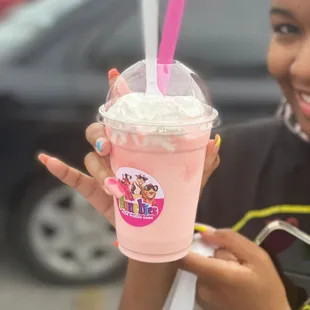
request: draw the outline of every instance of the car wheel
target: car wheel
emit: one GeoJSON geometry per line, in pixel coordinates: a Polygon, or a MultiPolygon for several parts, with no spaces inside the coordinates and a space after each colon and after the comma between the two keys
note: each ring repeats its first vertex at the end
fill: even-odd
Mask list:
{"type": "Polygon", "coordinates": [[[40,279],[54,284],[80,284],[100,282],[122,274],[124,269],[125,258],[114,245],[116,237],[113,227],[80,195],[73,189],[62,184],[49,176],[35,182],[26,189],[24,197],[20,200],[18,209],[13,212],[13,231],[14,243],[17,247],[21,261],[40,279]]]}

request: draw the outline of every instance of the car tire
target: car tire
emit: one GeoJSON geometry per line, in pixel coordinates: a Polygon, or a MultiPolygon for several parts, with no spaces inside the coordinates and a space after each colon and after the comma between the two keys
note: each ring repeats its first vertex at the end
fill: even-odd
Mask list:
{"type": "MultiPolygon", "coordinates": [[[[11,243],[19,261],[25,266],[28,271],[40,280],[50,284],[68,285],[93,284],[102,283],[119,277],[124,274],[126,259],[118,250],[114,245],[115,236],[114,229],[105,221],[104,216],[100,217],[92,207],[88,205],[84,198],[80,196],[72,189],[64,185],[49,175],[41,174],[32,178],[32,182],[29,182],[23,190],[23,194],[19,199],[17,206],[12,211],[10,216],[9,227],[11,243]],[[60,216],[55,216],[58,204],[60,209],[64,208],[61,212],[64,212],[64,217],[68,217],[68,224],[71,218],[74,223],[78,217],[76,211],[75,208],[80,210],[83,203],[88,206],[90,215],[93,211],[95,216],[88,218],[95,221],[98,228],[97,233],[88,236],[94,239],[87,239],[85,234],[80,235],[76,238],[76,242],[70,241],[63,242],[63,250],[59,244],[59,252],[53,252],[51,245],[57,238],[61,241],[61,235],[71,235],[71,230],[80,229],[80,227],[72,229],[63,224],[59,224],[62,220],[60,216]],[[88,263],[84,262],[83,268],[84,272],[78,271],[77,263],[74,263],[74,252],[72,244],[76,244],[82,239],[80,249],[77,245],[75,250],[78,254],[82,247],[86,247],[85,252],[91,252],[93,256],[88,263]],[[69,207],[70,203],[63,201],[57,201],[57,194],[61,200],[62,194],[64,199],[71,200],[65,197],[66,193],[69,195],[78,195],[79,203],[76,202],[69,207]],[[68,215],[70,208],[75,210],[70,212],[76,213],[72,215],[68,215]],[[50,255],[44,255],[48,250],[52,251],[50,255]],[[97,252],[94,251],[96,246],[98,247],[97,252]],[[98,238],[95,244],[93,240],[98,238]],[[94,243],[94,249],[90,244],[94,243]],[[59,204],[64,203],[64,207],[59,204]],[[68,249],[65,248],[67,242],[68,249]],[[101,252],[102,257],[98,256],[101,252]],[[55,256],[54,260],[50,258],[55,256]],[[105,235],[104,239],[101,235],[105,235]]],[[[91,229],[96,224],[87,222],[82,225],[87,226],[87,229],[91,229]]],[[[86,253],[84,256],[91,255],[86,253]]]]}

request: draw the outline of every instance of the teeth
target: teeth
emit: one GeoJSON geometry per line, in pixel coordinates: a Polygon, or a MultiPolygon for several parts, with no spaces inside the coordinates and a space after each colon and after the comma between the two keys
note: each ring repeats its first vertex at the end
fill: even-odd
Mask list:
{"type": "Polygon", "coordinates": [[[305,103],[310,104],[310,95],[304,93],[300,93],[301,98],[305,103]]]}

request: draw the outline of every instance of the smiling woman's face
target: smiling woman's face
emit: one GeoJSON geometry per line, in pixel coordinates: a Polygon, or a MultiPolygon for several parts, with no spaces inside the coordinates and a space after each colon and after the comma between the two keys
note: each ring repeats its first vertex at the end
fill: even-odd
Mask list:
{"type": "Polygon", "coordinates": [[[270,73],[274,76],[279,83],[284,94],[291,104],[296,117],[304,132],[310,136],[310,0],[272,0],[271,17],[271,21],[273,32],[268,58],[268,64],[270,73]]]}

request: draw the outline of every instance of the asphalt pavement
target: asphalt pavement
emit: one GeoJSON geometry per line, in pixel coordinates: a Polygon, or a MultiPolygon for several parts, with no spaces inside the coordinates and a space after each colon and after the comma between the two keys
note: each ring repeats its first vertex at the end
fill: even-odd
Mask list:
{"type": "Polygon", "coordinates": [[[121,281],[100,287],[89,287],[76,289],[45,285],[32,278],[21,269],[16,262],[5,255],[0,258],[0,310],[53,310],[57,309],[62,310],[117,310],[118,305],[122,289],[121,281]]]}

